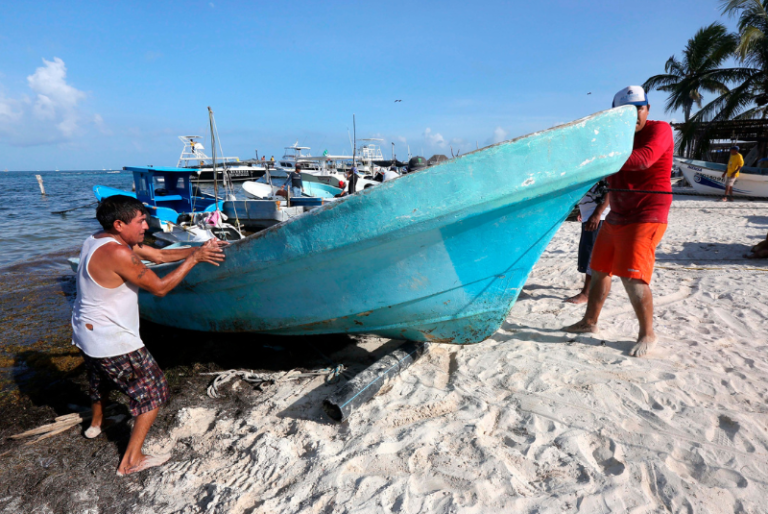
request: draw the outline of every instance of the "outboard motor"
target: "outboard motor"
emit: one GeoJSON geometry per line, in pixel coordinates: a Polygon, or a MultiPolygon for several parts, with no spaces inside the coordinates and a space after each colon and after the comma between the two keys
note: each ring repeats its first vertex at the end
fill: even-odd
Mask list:
{"type": "Polygon", "coordinates": [[[410,173],[420,170],[427,167],[427,162],[422,156],[416,156],[411,158],[408,162],[407,171],[410,173]]]}

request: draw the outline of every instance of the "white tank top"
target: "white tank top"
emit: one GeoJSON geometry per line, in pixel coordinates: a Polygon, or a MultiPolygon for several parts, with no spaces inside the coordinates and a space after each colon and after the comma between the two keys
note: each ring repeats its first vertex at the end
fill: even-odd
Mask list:
{"type": "Polygon", "coordinates": [[[72,314],[73,343],[91,358],[104,358],[127,354],[144,346],[139,334],[138,286],[126,282],[115,288],[107,288],[100,285],[93,279],[88,270],[91,257],[96,250],[106,244],[122,244],[112,237],[95,238],[91,235],[83,245],[76,277],[77,295],[72,314]],[[85,324],[90,324],[94,329],[89,329],[85,324]]]}

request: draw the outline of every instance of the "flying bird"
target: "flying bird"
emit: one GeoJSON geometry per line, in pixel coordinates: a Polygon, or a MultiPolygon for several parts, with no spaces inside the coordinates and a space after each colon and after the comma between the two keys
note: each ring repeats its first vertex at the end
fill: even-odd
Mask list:
{"type": "Polygon", "coordinates": [[[593,93],[589,92],[588,91],[587,95],[591,95],[593,93]]]}
{"type": "Polygon", "coordinates": [[[402,100],[398,99],[399,100],[395,100],[395,103],[400,102],[402,102],[402,100]]]}

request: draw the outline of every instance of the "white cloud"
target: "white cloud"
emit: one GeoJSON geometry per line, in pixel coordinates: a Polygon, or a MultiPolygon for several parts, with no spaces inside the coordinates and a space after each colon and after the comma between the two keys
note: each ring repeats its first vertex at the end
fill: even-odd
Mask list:
{"type": "Polygon", "coordinates": [[[51,62],[43,58],[43,66],[37,68],[33,74],[27,77],[27,85],[35,97],[31,98],[22,93],[17,99],[0,96],[0,137],[7,137],[11,144],[18,146],[30,146],[55,143],[70,140],[78,133],[82,119],[79,104],[87,97],[86,93],[67,83],[67,67],[62,59],[55,57],[51,62]]]}
{"type": "Polygon", "coordinates": [[[0,93],[0,123],[5,124],[14,122],[20,119],[23,113],[21,102],[17,100],[7,98],[0,93]]]}
{"type": "Polygon", "coordinates": [[[435,146],[442,147],[446,146],[446,142],[443,136],[439,133],[432,133],[431,128],[427,127],[423,135],[428,144],[435,146]]]}
{"type": "Polygon", "coordinates": [[[396,136],[397,141],[401,142],[402,143],[406,143],[407,141],[407,139],[405,137],[401,136],[396,136]]]}
{"type": "Polygon", "coordinates": [[[77,130],[78,117],[76,107],[79,101],[85,99],[86,94],[66,83],[66,67],[64,61],[56,56],[53,61],[43,60],[44,66],[37,69],[33,75],[27,77],[28,85],[37,95],[33,110],[34,114],[41,120],[60,120],[57,126],[64,136],[69,137],[77,130]]]}
{"type": "Polygon", "coordinates": [[[499,126],[494,130],[493,134],[492,141],[494,144],[499,143],[506,140],[508,133],[503,128],[499,126]]]}
{"type": "Polygon", "coordinates": [[[108,128],[104,122],[103,118],[100,114],[96,113],[92,118],[93,123],[99,131],[103,134],[108,135],[112,135],[112,131],[108,128]]]}

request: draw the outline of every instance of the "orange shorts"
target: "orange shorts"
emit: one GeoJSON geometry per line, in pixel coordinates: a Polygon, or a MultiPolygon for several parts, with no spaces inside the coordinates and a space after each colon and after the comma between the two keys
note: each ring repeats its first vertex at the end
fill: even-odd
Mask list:
{"type": "Polygon", "coordinates": [[[590,268],[594,271],[621,277],[639,279],[649,285],[651,279],[655,262],[655,250],[664,235],[667,225],[658,223],[638,223],[623,225],[615,225],[605,222],[600,230],[591,255],[590,268]]]}

